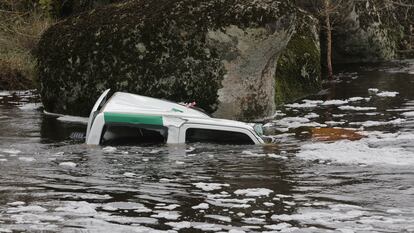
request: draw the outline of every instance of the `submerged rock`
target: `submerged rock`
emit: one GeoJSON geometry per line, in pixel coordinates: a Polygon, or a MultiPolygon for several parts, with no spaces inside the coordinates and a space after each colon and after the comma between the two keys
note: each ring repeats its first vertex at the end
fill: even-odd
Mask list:
{"type": "Polygon", "coordinates": [[[41,95],[46,110],[52,112],[86,116],[100,93],[107,88],[177,101],[189,102],[196,101],[198,106],[221,117],[240,119],[259,117],[272,114],[275,107],[274,98],[274,76],[277,59],[289,40],[294,30],[295,10],[289,1],[208,0],[210,1],[188,0],[168,1],[135,0],[108,6],[85,13],[58,23],[45,32],[41,39],[37,53],[41,95]]]}

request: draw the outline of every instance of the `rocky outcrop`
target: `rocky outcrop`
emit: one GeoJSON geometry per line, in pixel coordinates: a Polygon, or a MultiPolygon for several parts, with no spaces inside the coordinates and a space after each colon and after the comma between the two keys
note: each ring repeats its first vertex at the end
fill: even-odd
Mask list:
{"type": "Polygon", "coordinates": [[[280,55],[287,45],[293,32],[295,21],[288,21],[284,26],[275,31],[270,31],[264,28],[260,28],[243,30],[237,27],[231,26],[223,30],[213,31],[208,32],[208,38],[213,44],[218,43],[220,48],[222,63],[224,65],[225,75],[222,82],[222,87],[218,91],[218,99],[219,103],[218,108],[214,115],[221,118],[252,119],[272,115],[276,107],[274,99],[275,93],[275,79],[276,65],[280,55]]]}
{"type": "Polygon", "coordinates": [[[404,36],[404,28],[402,24],[405,21],[399,21],[397,15],[400,11],[397,6],[385,0],[371,0],[359,1],[349,0],[347,7],[340,12],[341,19],[337,23],[334,29],[333,40],[334,51],[333,58],[334,62],[339,63],[375,62],[393,59],[397,57],[397,51],[404,36]]]}
{"type": "Polygon", "coordinates": [[[275,78],[275,101],[277,105],[293,101],[297,99],[314,93],[320,90],[321,76],[321,64],[320,51],[319,34],[318,21],[314,18],[308,15],[301,14],[298,18],[296,31],[278,60],[275,78]]]}
{"type": "Polygon", "coordinates": [[[259,1],[237,0],[175,0],[134,0],[97,9],[60,22],[46,31],[41,40],[37,52],[40,89],[43,103],[47,111],[59,113],[87,116],[94,102],[101,92],[107,88],[119,91],[124,91],[182,102],[196,101],[198,105],[217,116],[236,119],[249,119],[271,115],[275,108],[275,73],[278,59],[293,34],[296,24],[296,11],[288,1],[263,0],[259,1]]]}

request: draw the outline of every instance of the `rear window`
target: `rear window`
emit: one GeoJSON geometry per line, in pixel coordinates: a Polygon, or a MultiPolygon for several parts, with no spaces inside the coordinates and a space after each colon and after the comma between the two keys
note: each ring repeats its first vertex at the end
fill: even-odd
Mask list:
{"type": "Polygon", "coordinates": [[[135,125],[117,125],[107,124],[104,128],[102,135],[101,142],[102,145],[130,145],[153,144],[159,144],[166,143],[168,136],[168,128],[161,126],[152,126],[148,127],[135,125]]]}
{"type": "Polygon", "coordinates": [[[247,135],[243,133],[230,131],[217,130],[205,129],[193,128],[189,128],[186,132],[186,142],[189,143],[200,142],[207,143],[226,144],[237,145],[254,144],[251,138],[247,135]]]}

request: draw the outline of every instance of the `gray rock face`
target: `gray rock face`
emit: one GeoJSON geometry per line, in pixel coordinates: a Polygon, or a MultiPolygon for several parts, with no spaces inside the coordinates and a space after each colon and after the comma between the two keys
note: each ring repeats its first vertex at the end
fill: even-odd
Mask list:
{"type": "Polygon", "coordinates": [[[269,28],[249,28],[244,30],[233,25],[228,27],[223,30],[209,31],[208,35],[208,39],[211,45],[222,47],[222,59],[226,73],[222,82],[222,88],[218,90],[218,95],[219,105],[217,110],[213,115],[224,118],[245,119],[273,115],[275,108],[275,103],[274,99],[275,93],[275,74],[277,61],[282,51],[286,46],[293,32],[294,24],[293,20],[283,27],[279,26],[280,22],[273,26],[278,30],[273,30],[269,28]]]}
{"type": "Polygon", "coordinates": [[[402,32],[403,28],[401,25],[402,22],[398,22],[396,13],[398,12],[392,4],[388,4],[382,0],[368,0],[362,1],[348,0],[349,5],[348,9],[341,12],[343,19],[335,28],[333,38],[334,42],[333,47],[334,52],[333,59],[337,63],[374,62],[388,60],[395,58],[397,54],[398,46],[402,38],[402,32]]]}
{"type": "Polygon", "coordinates": [[[181,102],[197,101],[198,106],[220,117],[236,119],[249,119],[267,116],[273,113],[275,92],[274,85],[274,76],[278,57],[287,44],[294,30],[295,10],[289,1],[261,0],[257,1],[243,0],[157,0],[134,0],[101,8],[63,21],[50,28],[42,37],[37,54],[41,96],[46,110],[52,112],[87,116],[95,100],[104,89],[111,88],[115,91],[124,91],[181,102]]]}

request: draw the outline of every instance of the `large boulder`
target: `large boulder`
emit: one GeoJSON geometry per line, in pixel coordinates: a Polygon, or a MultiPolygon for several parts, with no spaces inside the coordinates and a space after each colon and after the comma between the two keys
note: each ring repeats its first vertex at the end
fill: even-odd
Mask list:
{"type": "Polygon", "coordinates": [[[257,1],[243,0],[134,0],[128,2],[111,5],[72,17],[58,23],[46,31],[42,37],[37,51],[38,71],[42,101],[47,111],[59,113],[86,116],[100,93],[107,88],[111,88],[115,91],[124,91],[182,102],[196,101],[198,105],[217,116],[235,119],[249,119],[271,115],[275,108],[275,76],[277,60],[289,41],[295,29],[296,11],[289,1],[261,0],[257,1]]]}

